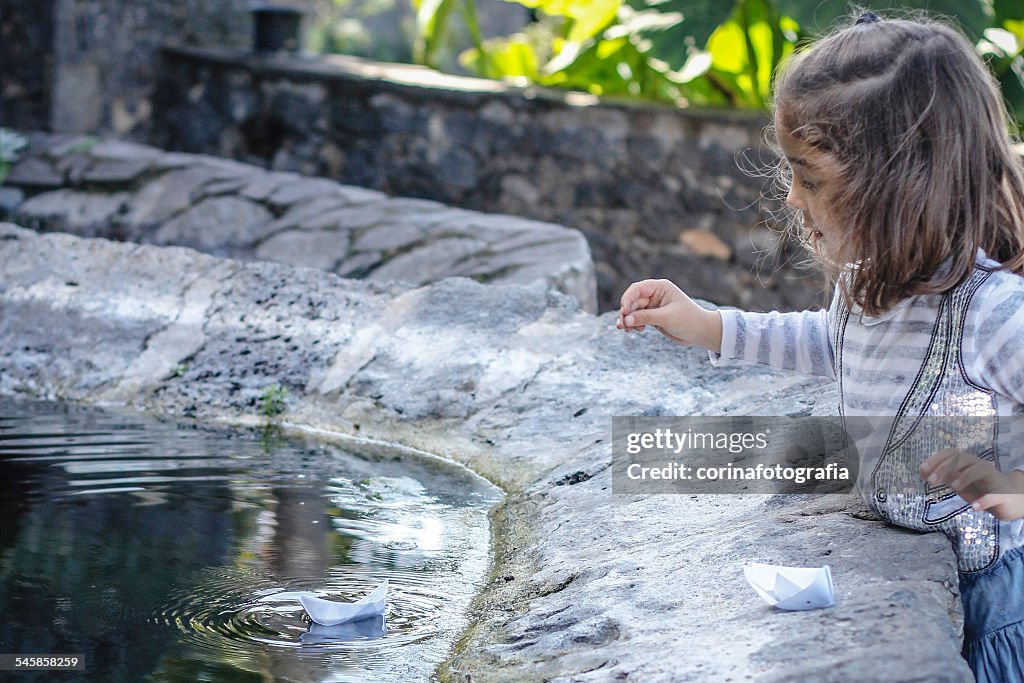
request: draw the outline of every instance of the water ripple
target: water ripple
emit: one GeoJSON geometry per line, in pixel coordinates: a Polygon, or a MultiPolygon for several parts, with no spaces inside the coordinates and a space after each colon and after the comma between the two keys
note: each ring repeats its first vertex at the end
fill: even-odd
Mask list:
{"type": "Polygon", "coordinates": [[[207,570],[192,590],[173,592],[152,617],[152,622],[175,627],[194,648],[214,654],[247,643],[286,649],[300,648],[308,653],[363,650],[372,655],[387,658],[406,645],[431,637],[439,631],[437,625],[452,597],[431,587],[431,577],[419,573],[390,570],[387,574],[389,589],[387,610],[383,618],[334,627],[324,627],[311,622],[297,598],[299,592],[311,591],[322,597],[347,601],[357,600],[375,587],[384,576],[355,567],[334,569],[328,578],[293,578],[283,581],[251,573],[216,568],[207,570]]]}

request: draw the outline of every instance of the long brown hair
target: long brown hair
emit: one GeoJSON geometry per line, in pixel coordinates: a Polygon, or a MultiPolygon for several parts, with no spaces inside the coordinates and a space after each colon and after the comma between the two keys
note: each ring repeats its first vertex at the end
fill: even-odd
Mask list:
{"type": "Polygon", "coordinates": [[[841,188],[832,196],[832,208],[845,227],[843,260],[818,259],[832,280],[838,282],[848,302],[859,304],[867,315],[877,315],[909,295],[945,292],[965,279],[973,268],[978,247],[1012,273],[1024,273],[1024,165],[1012,147],[1007,113],[998,86],[968,40],[954,28],[936,21],[895,19],[863,22],[837,30],[796,54],[775,77],[774,90],[777,124],[804,144],[832,156],[839,163],[841,188]],[[948,259],[949,269],[939,269],[948,259]]]}

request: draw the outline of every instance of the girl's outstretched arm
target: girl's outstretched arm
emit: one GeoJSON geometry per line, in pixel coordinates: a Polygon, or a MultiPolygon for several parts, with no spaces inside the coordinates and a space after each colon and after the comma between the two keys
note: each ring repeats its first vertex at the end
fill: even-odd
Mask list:
{"type": "Polygon", "coordinates": [[[650,324],[665,336],[679,343],[699,345],[708,349],[711,362],[715,365],[744,364],[762,364],[781,369],[834,378],[834,361],[829,324],[829,310],[784,313],[751,313],[730,309],[710,311],[701,307],[668,280],[645,280],[631,285],[623,295],[616,327],[627,331],[641,331],[650,324]]]}
{"type": "Polygon", "coordinates": [[[642,331],[650,324],[666,337],[680,344],[701,346],[717,354],[721,345],[722,327],[720,313],[702,308],[671,282],[663,279],[657,280],[652,279],[634,283],[622,294],[616,327],[625,331],[642,331]]]}

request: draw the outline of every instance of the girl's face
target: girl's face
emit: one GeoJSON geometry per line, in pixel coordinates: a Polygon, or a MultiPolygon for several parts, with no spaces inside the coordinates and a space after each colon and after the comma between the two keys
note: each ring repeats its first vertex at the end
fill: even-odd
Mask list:
{"type": "Polygon", "coordinates": [[[790,134],[776,116],[775,126],[779,143],[792,171],[792,181],[786,200],[788,204],[801,212],[805,229],[814,249],[837,259],[842,241],[840,226],[828,198],[837,192],[840,181],[839,163],[829,154],[816,149],[790,134]]]}

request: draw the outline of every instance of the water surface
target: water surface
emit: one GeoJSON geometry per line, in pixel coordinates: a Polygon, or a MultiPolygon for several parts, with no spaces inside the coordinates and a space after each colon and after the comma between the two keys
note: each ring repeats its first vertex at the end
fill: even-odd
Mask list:
{"type": "MultiPolygon", "coordinates": [[[[23,403],[0,399],[0,642],[0,653],[84,654],[87,671],[59,674],[59,680],[135,681],[426,681],[466,624],[465,607],[484,581],[489,551],[488,509],[500,499],[498,490],[459,466],[399,450],[285,439],[273,431],[215,430],[63,404],[23,403]],[[310,589],[333,599],[356,600],[386,577],[391,589],[386,617],[330,629],[309,623],[293,592],[310,589]]],[[[54,674],[19,672],[14,680],[58,680],[54,674]]]]}

